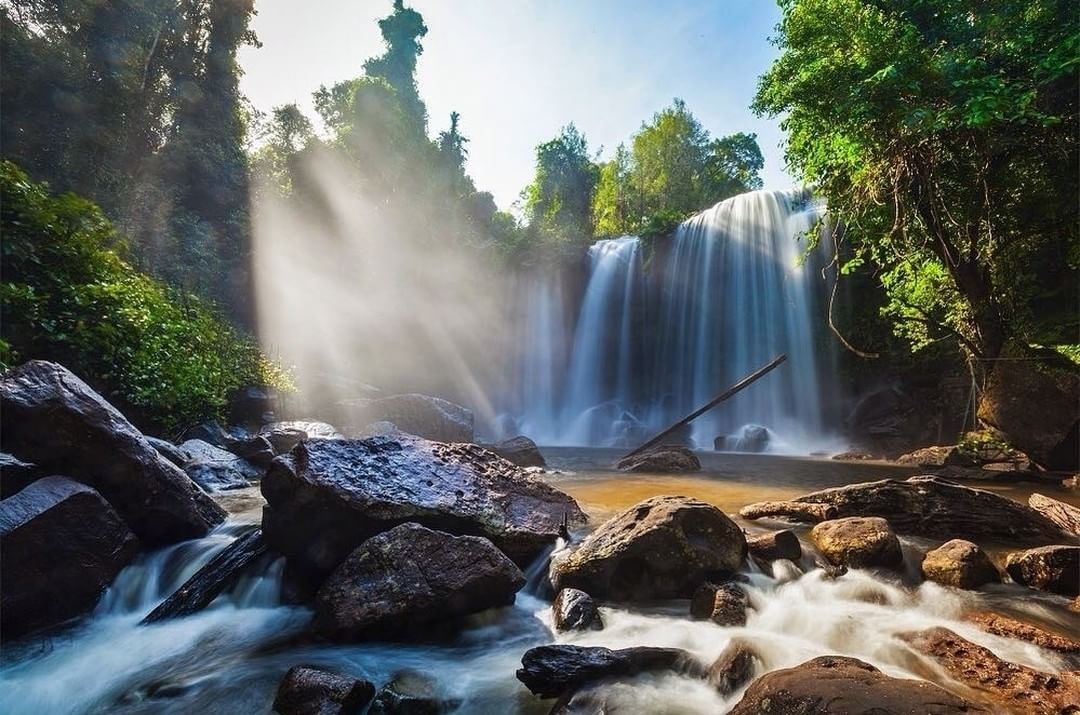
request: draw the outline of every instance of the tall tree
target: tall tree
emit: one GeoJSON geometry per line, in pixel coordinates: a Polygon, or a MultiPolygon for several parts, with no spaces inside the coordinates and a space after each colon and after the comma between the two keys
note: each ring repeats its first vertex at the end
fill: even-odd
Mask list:
{"type": "Polygon", "coordinates": [[[592,221],[591,200],[598,176],[598,168],[589,156],[587,140],[572,123],[562,128],[555,138],[538,146],[536,150],[536,173],[533,183],[525,189],[523,196],[530,227],[559,240],[584,240],[592,235],[592,221]]]}
{"type": "Polygon", "coordinates": [[[421,42],[428,30],[419,12],[405,7],[402,0],[394,0],[392,15],[379,20],[379,27],[387,49],[383,55],[367,60],[364,65],[365,73],[370,77],[384,79],[396,92],[406,117],[415,124],[419,131],[426,134],[427,111],[419,95],[415,78],[417,59],[423,50],[421,42]]]}

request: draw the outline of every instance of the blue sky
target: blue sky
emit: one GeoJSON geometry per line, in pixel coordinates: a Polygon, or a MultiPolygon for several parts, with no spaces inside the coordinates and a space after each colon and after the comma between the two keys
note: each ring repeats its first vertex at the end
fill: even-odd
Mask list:
{"type": "MultiPolygon", "coordinates": [[[[535,145],[554,136],[561,126],[572,121],[586,134],[592,151],[603,146],[605,158],[656,111],[680,96],[708,130],[717,136],[740,131],[756,132],[766,161],[764,177],[767,188],[787,188],[793,183],[783,169],[778,122],[755,117],[748,108],[759,76],[777,54],[769,41],[780,14],[771,0],[415,0],[405,3],[421,12],[429,29],[418,69],[419,90],[428,107],[431,134],[445,128],[451,110],[460,111],[462,131],[470,138],[468,170],[480,189],[492,192],[501,208],[508,209],[532,176],[535,145]]],[[[310,95],[318,86],[359,75],[364,60],[383,51],[376,21],[390,12],[392,0],[257,0],[254,27],[263,43],[262,49],[245,48],[239,59],[245,71],[241,88],[260,110],[295,100],[312,115],[310,95]]]]}

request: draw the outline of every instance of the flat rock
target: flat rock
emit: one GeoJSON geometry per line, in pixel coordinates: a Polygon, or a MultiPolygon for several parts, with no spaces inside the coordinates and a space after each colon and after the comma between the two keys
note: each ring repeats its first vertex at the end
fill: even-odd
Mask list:
{"type": "Polygon", "coordinates": [[[37,480],[13,496],[0,502],[0,580],[4,586],[0,594],[0,610],[3,614],[2,636],[5,640],[60,623],[90,611],[103,591],[123,568],[134,559],[139,550],[138,540],[107,502],[94,489],[66,478],[53,476],[37,480]]]}
{"type": "Polygon", "coordinates": [[[976,463],[955,445],[948,446],[932,446],[921,448],[897,457],[895,461],[900,464],[910,465],[931,468],[950,466],[972,466],[976,463]]]}
{"type": "Polygon", "coordinates": [[[1006,561],[1006,569],[1012,579],[1018,583],[1033,588],[1072,597],[1080,596],[1080,546],[1052,545],[1009,554],[1006,561]]]}
{"type": "Polygon", "coordinates": [[[623,459],[618,462],[616,466],[619,470],[633,472],[678,473],[701,471],[701,465],[696,455],[685,447],[676,445],[662,445],[623,459]]]}
{"type": "Polygon", "coordinates": [[[988,583],[999,583],[1001,579],[999,571],[987,554],[977,545],[972,542],[961,539],[953,539],[926,554],[921,565],[921,571],[926,579],[951,587],[965,589],[975,589],[988,583]]]}
{"type": "Polygon", "coordinates": [[[486,539],[473,536],[455,536],[410,523],[398,526],[364,542],[327,579],[318,592],[313,625],[319,634],[337,641],[361,640],[370,638],[407,639],[425,635],[432,624],[452,622],[464,616],[491,608],[513,604],[516,592],[525,584],[524,576],[515,564],[486,539]]]}
{"type": "Polygon", "coordinates": [[[522,666],[516,673],[517,677],[532,693],[549,699],[576,690],[585,685],[602,679],[633,676],[641,673],[670,671],[683,674],[690,674],[700,677],[704,675],[704,668],[692,655],[682,649],[672,648],[635,647],[616,650],[600,647],[588,647],[572,645],[547,645],[530,649],[522,657],[522,666]]]}
{"type": "Polygon", "coordinates": [[[557,539],[563,520],[580,525],[586,519],[574,499],[490,452],[472,444],[444,444],[403,435],[354,440],[307,439],[273,462],[260,487],[268,503],[263,515],[263,531],[269,545],[300,566],[323,574],[330,571],[367,538],[402,523],[412,522],[453,534],[486,536],[518,564],[528,564],[557,539]]]}
{"type": "Polygon", "coordinates": [[[1047,630],[1041,627],[993,612],[976,612],[965,614],[964,620],[974,624],[984,631],[999,636],[1028,642],[1045,649],[1068,654],[1080,654],[1080,641],[1047,630]]]}
{"type": "Polygon", "coordinates": [[[563,588],[557,594],[552,606],[553,623],[556,631],[561,632],[575,630],[603,630],[603,622],[595,601],[586,593],[580,590],[571,588],[563,588]]]}
{"type": "Polygon", "coordinates": [[[470,410],[447,400],[422,394],[402,394],[372,399],[351,400],[341,403],[346,419],[354,432],[376,422],[390,422],[403,432],[430,440],[449,443],[460,442],[472,442],[474,438],[474,417],[470,410]]]}
{"type": "Polygon", "coordinates": [[[552,582],[556,589],[568,587],[578,588],[600,599],[624,601],[690,597],[695,589],[711,577],[736,572],[745,560],[747,549],[743,531],[716,507],[695,499],[677,496],[657,496],[641,502],[611,519],[591,534],[573,552],[552,561],[550,572],[552,582]]]}
{"type": "Polygon", "coordinates": [[[203,536],[225,518],[225,512],[181,470],[163,457],[126,418],[70,371],[55,363],[33,360],[7,373],[0,381],[0,439],[6,447],[50,472],[63,474],[94,488],[107,500],[145,546],[155,546],[203,536]]]}
{"type": "Polygon", "coordinates": [[[896,568],[902,565],[903,557],[899,541],[886,520],[878,517],[848,517],[819,523],[811,531],[810,536],[820,553],[833,565],[854,568],[896,568]]]}
{"type": "Polygon", "coordinates": [[[273,711],[279,715],[356,715],[371,702],[375,694],[375,687],[371,682],[334,673],[317,668],[305,666],[293,666],[286,674],[279,685],[273,705],[273,711]]]}

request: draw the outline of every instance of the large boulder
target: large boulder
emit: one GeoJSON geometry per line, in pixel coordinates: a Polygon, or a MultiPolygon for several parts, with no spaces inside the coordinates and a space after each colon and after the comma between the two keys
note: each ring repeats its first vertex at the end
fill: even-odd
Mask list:
{"type": "Polygon", "coordinates": [[[760,677],[752,683],[740,701],[731,711],[731,715],[907,715],[957,715],[989,712],[928,682],[888,677],[870,664],[850,657],[822,656],[790,668],[772,671],[760,677]]]}
{"type": "Polygon", "coordinates": [[[1033,493],[1029,498],[1028,505],[1045,516],[1065,531],[1076,536],[1080,536],[1080,508],[1071,505],[1038,493],[1033,493]]]}
{"type": "Polygon", "coordinates": [[[620,601],[691,597],[695,589],[711,577],[733,573],[743,564],[747,551],[746,541],[741,529],[719,509],[699,500],[676,496],[657,496],[641,502],[611,519],[590,535],[571,553],[552,560],[551,579],[556,589],[568,587],[579,588],[598,598],[620,601]]]}
{"type": "Polygon", "coordinates": [[[46,475],[37,465],[23,461],[11,454],[0,452],[0,499],[5,499],[15,494],[34,481],[46,475]]]}
{"type": "Polygon", "coordinates": [[[316,632],[333,640],[346,641],[374,638],[397,639],[424,635],[433,624],[452,622],[464,616],[487,609],[511,604],[525,580],[519,568],[485,538],[471,536],[455,536],[410,523],[401,525],[369,539],[352,553],[323,584],[317,595],[314,625],[316,632]]]}
{"type": "Polygon", "coordinates": [[[603,630],[603,622],[595,601],[586,593],[577,589],[565,588],[559,591],[552,605],[552,619],[555,630],[560,632],[574,630],[603,630]]]}
{"type": "Polygon", "coordinates": [[[948,586],[963,589],[975,589],[988,583],[1000,582],[1001,578],[997,568],[991,559],[977,544],[961,539],[953,539],[926,554],[921,565],[921,571],[926,579],[948,586]]]}
{"type": "Polygon", "coordinates": [[[1018,583],[1033,588],[1072,597],[1080,596],[1080,546],[1052,545],[1009,554],[1006,561],[1006,569],[1012,579],[1018,583]]]}
{"type": "Polygon", "coordinates": [[[675,648],[635,647],[616,650],[600,647],[588,647],[572,645],[546,645],[530,649],[522,657],[522,666],[516,673],[517,677],[531,692],[542,697],[552,698],[602,679],[633,676],[641,673],[670,671],[702,677],[705,673],[704,667],[688,652],[675,648]]]}
{"type": "Polygon", "coordinates": [[[342,404],[346,424],[355,432],[375,422],[389,422],[404,432],[431,440],[443,442],[472,442],[474,438],[474,417],[470,410],[447,400],[420,394],[403,394],[371,399],[351,400],[342,404]]]}
{"type": "Polygon", "coordinates": [[[37,480],[0,504],[0,610],[2,614],[2,638],[7,639],[60,623],[91,610],[102,592],[139,551],[138,540],[107,502],[92,488],[66,478],[53,476],[37,480]]]}
{"type": "Polygon", "coordinates": [[[849,517],[818,523],[811,531],[811,538],[820,553],[833,565],[854,568],[896,568],[902,565],[903,557],[899,541],[886,520],[876,517],[849,517]]]}
{"type": "Polygon", "coordinates": [[[661,445],[622,459],[616,465],[619,470],[633,472],[672,473],[694,472],[701,470],[701,465],[696,455],[685,447],[676,445],[661,445]]]}
{"type": "Polygon", "coordinates": [[[261,427],[258,434],[267,438],[277,454],[286,454],[302,440],[311,438],[334,439],[343,439],[344,435],[333,426],[325,422],[306,420],[277,421],[261,427]]]}
{"type": "Polygon", "coordinates": [[[897,533],[944,539],[961,538],[973,540],[992,539],[1000,543],[1035,546],[1050,543],[1067,543],[1076,540],[1048,518],[1030,507],[989,491],[968,487],[933,476],[917,476],[904,480],[883,480],[821,490],[787,502],[768,502],[769,509],[759,509],[753,504],[739,511],[746,518],[786,516],[801,521],[815,521],[814,513],[801,508],[811,504],[827,509],[829,518],[860,516],[885,518],[897,533]]]}
{"type": "Polygon", "coordinates": [[[225,512],[181,470],[160,455],[126,418],[70,371],[55,363],[33,360],[9,372],[0,382],[0,441],[8,448],[54,473],[65,474],[96,489],[106,499],[146,546],[154,546],[202,536],[225,518],[225,512]]]}
{"type": "Polygon", "coordinates": [[[517,436],[490,446],[489,449],[505,459],[521,467],[545,467],[546,463],[544,458],[535,442],[526,436],[517,436]]]}
{"type": "Polygon", "coordinates": [[[252,464],[233,453],[198,439],[190,439],[179,447],[190,457],[183,467],[185,473],[205,490],[211,492],[243,488],[261,476],[261,471],[252,464]]]}
{"type": "Polygon", "coordinates": [[[299,566],[325,575],[367,538],[407,521],[454,534],[485,536],[519,564],[527,564],[556,539],[563,522],[582,523],[585,518],[575,500],[492,453],[471,444],[445,444],[402,435],[355,440],[307,440],[273,462],[260,487],[268,503],[263,515],[263,530],[268,543],[299,566]]]}
{"type": "Polygon", "coordinates": [[[358,715],[375,696],[375,686],[370,682],[307,666],[293,666],[286,674],[279,685],[273,705],[273,711],[279,715],[358,715]]]}

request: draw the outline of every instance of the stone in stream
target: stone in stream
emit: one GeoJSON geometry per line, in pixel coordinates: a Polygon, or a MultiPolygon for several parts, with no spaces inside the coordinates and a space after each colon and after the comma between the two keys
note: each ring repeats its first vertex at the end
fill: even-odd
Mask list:
{"type": "Polygon", "coordinates": [[[677,473],[701,471],[701,465],[696,455],[685,447],[677,445],[660,445],[649,449],[643,452],[621,459],[616,466],[619,470],[631,472],[677,473]]]}
{"type": "Polygon", "coordinates": [[[761,663],[761,659],[750,642],[742,639],[733,639],[709,667],[705,677],[717,690],[720,694],[725,696],[730,695],[748,683],[753,679],[756,668],[761,663]]]}
{"type": "Polygon", "coordinates": [[[1033,588],[1072,597],[1080,596],[1080,546],[1052,545],[1009,554],[1006,560],[1006,569],[1012,579],[1018,583],[1033,588]]]}
{"type": "Polygon", "coordinates": [[[810,536],[819,552],[833,565],[854,568],[898,568],[904,562],[899,540],[885,519],[874,517],[849,517],[819,523],[811,531],[810,536]]]}
{"type": "Polygon", "coordinates": [[[212,492],[250,487],[250,482],[258,479],[262,473],[257,467],[231,452],[199,439],[189,439],[179,447],[190,456],[183,468],[185,473],[205,490],[212,492]]]}
{"type": "Polygon", "coordinates": [[[1080,641],[1047,630],[1041,627],[993,612],[975,612],[964,615],[964,620],[977,626],[985,632],[1007,638],[1025,641],[1042,648],[1068,654],[1080,654],[1080,641]]]}
{"type": "Polygon", "coordinates": [[[946,628],[936,627],[927,630],[900,635],[915,651],[932,659],[946,671],[951,678],[977,693],[990,709],[1037,715],[1057,715],[1080,712],[1080,674],[1074,672],[1046,673],[1023,665],[1002,660],[988,649],[966,640],[946,628]]]}
{"type": "Polygon", "coordinates": [[[607,648],[570,645],[547,645],[530,649],[522,657],[522,666],[515,675],[535,695],[550,699],[577,690],[587,684],[606,678],[627,677],[647,672],[672,672],[699,677],[704,677],[705,669],[690,653],[677,648],[635,647],[613,650],[607,648]]]}
{"type": "Polygon", "coordinates": [[[5,499],[17,493],[35,480],[47,475],[36,465],[19,459],[11,454],[0,452],[0,499],[5,499]]]}
{"type": "Polygon", "coordinates": [[[90,611],[120,570],[134,559],[139,550],[138,540],[107,502],[92,488],[66,478],[53,476],[37,480],[0,504],[0,611],[2,615],[2,638],[6,640],[57,624],[90,611]]]}
{"type": "Polygon", "coordinates": [[[279,685],[273,705],[273,711],[279,715],[359,715],[375,696],[375,687],[371,682],[334,673],[314,667],[293,666],[286,674],[279,685]]]}
{"type": "Polygon", "coordinates": [[[772,671],[756,679],[729,715],[957,715],[988,714],[992,712],[928,682],[887,676],[871,665],[854,658],[839,656],[821,656],[794,667],[772,671]]]}
{"type": "Polygon", "coordinates": [[[487,448],[516,465],[523,467],[545,467],[546,463],[544,458],[535,442],[527,437],[520,435],[497,443],[487,448]]]}
{"type": "Polygon", "coordinates": [[[1065,531],[1074,535],[1080,536],[1080,508],[1073,506],[1038,493],[1033,493],[1029,498],[1028,503],[1031,507],[1048,518],[1065,531]]]}
{"type": "Polygon", "coordinates": [[[265,425],[259,431],[259,435],[267,438],[277,455],[288,453],[302,440],[311,438],[332,439],[343,439],[344,435],[331,425],[324,422],[305,420],[278,421],[265,425]]]}
{"type": "Polygon", "coordinates": [[[953,539],[926,554],[921,564],[921,571],[925,578],[940,584],[962,589],[976,589],[988,583],[997,583],[1001,581],[1001,575],[991,559],[977,544],[961,539],[953,539]]]}
{"type": "Polygon", "coordinates": [[[94,488],[106,499],[145,546],[151,547],[203,536],[225,518],[225,512],[181,470],[162,457],[127,419],[75,375],[56,363],[33,360],[7,373],[0,381],[0,441],[8,449],[50,471],[66,475],[94,488]]]}
{"type": "Polygon", "coordinates": [[[330,572],[367,538],[402,523],[411,522],[454,534],[485,536],[521,566],[529,563],[556,540],[564,520],[575,526],[586,519],[574,499],[487,450],[471,444],[443,444],[401,434],[358,440],[305,440],[274,462],[260,485],[267,502],[263,515],[263,530],[269,545],[299,567],[320,575],[330,572]]]}
{"type": "Polygon", "coordinates": [[[397,674],[380,690],[367,715],[439,715],[453,711],[460,705],[459,701],[440,694],[434,681],[427,675],[413,671],[406,671],[397,674]]]}
{"type": "Polygon", "coordinates": [[[691,598],[690,613],[693,618],[700,620],[710,620],[719,626],[742,626],[746,624],[749,601],[746,593],[738,586],[732,583],[717,584],[713,583],[704,583],[696,590],[691,598]]]}
{"type": "Polygon", "coordinates": [[[797,562],[802,558],[802,549],[800,541],[793,531],[785,529],[778,531],[756,534],[748,534],[746,538],[749,553],[757,559],[768,562],[784,559],[797,562]]]}
{"type": "Polygon", "coordinates": [[[144,436],[148,443],[162,456],[176,466],[183,468],[184,464],[190,461],[191,457],[178,446],[166,440],[148,436],[144,436]]]}
{"type": "Polygon", "coordinates": [[[603,622],[595,602],[588,594],[580,590],[572,588],[563,588],[558,592],[552,605],[552,619],[556,631],[561,632],[573,630],[603,630],[603,622]]]}
{"type": "Polygon", "coordinates": [[[267,551],[260,530],[255,529],[236,539],[200,569],[177,590],[145,617],[141,624],[148,624],[172,618],[189,615],[205,608],[220,594],[235,584],[244,569],[267,551]]]}
{"type": "Polygon", "coordinates": [[[365,541],[333,572],[318,591],[313,626],[319,634],[339,642],[377,638],[398,640],[432,635],[433,626],[453,623],[464,616],[491,608],[510,605],[526,580],[516,565],[485,538],[470,536],[455,536],[408,522],[365,541]]]}
{"type": "Polygon", "coordinates": [[[435,441],[451,443],[472,443],[474,438],[474,418],[471,411],[459,405],[443,399],[421,394],[402,394],[370,399],[357,399],[340,403],[347,428],[355,433],[376,422],[389,422],[405,433],[435,441]]]}
{"type": "MultiPolygon", "coordinates": [[[[965,486],[932,476],[917,476],[904,480],[882,480],[826,489],[803,496],[789,503],[795,507],[811,504],[831,508],[834,518],[860,516],[885,518],[897,533],[944,539],[961,538],[973,540],[992,539],[996,542],[1020,545],[1043,545],[1049,543],[1068,543],[1076,539],[1046,517],[1030,507],[989,491],[965,486]]],[[[780,509],[756,516],[787,516],[803,521],[810,521],[796,507],[788,513],[780,509]]],[[[746,518],[754,518],[756,504],[739,511],[746,518]]]]}
{"type": "Polygon", "coordinates": [[[627,601],[690,597],[697,587],[709,579],[736,572],[745,561],[747,549],[743,531],[717,507],[692,498],[676,496],[658,496],[643,501],[609,520],[586,538],[573,552],[551,560],[550,577],[555,589],[574,587],[604,600],[627,601]]]}

